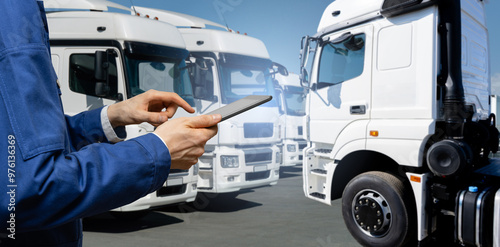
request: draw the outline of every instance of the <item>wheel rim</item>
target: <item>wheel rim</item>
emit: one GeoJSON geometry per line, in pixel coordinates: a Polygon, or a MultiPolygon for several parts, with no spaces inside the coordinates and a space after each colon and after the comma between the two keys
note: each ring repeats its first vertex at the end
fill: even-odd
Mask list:
{"type": "Polygon", "coordinates": [[[353,201],[351,210],[354,221],[361,232],[372,237],[382,237],[386,235],[390,228],[392,220],[392,213],[389,205],[384,197],[378,192],[371,190],[362,190],[356,194],[353,201]]]}

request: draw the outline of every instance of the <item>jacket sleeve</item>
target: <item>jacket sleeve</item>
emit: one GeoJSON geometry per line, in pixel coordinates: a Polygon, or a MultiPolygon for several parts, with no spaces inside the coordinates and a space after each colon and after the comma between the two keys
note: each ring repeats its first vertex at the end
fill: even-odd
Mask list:
{"type": "Polygon", "coordinates": [[[170,155],[168,150],[160,139],[153,134],[144,135],[135,139],[115,144],[103,143],[89,144],[103,138],[102,128],[99,122],[98,112],[88,112],[74,118],[68,119],[64,116],[56,82],[57,78],[51,64],[44,15],[35,1],[0,0],[0,9],[10,9],[0,17],[0,172],[0,235],[8,230],[10,220],[14,218],[16,233],[46,229],[62,225],[80,218],[109,210],[131,202],[159,188],[167,178],[170,166],[170,155]]]}
{"type": "MultiPolygon", "coordinates": [[[[65,116],[66,124],[68,127],[68,132],[70,139],[71,150],[76,151],[80,150],[84,146],[94,143],[109,142],[104,131],[101,118],[103,107],[100,108],[83,112],[78,114],[74,116],[65,116]]],[[[124,127],[117,127],[120,136],[121,135],[126,134],[124,127]]],[[[109,125],[110,130],[108,131],[113,131],[109,125]]]]}
{"type": "Polygon", "coordinates": [[[156,190],[162,186],[168,175],[170,163],[169,153],[160,139],[151,133],[131,140],[115,144],[101,143],[87,145],[77,152],[66,153],[59,151],[41,154],[24,163],[16,166],[17,180],[16,203],[16,211],[17,231],[30,231],[57,226],[76,219],[107,211],[132,202],[156,190]]]}

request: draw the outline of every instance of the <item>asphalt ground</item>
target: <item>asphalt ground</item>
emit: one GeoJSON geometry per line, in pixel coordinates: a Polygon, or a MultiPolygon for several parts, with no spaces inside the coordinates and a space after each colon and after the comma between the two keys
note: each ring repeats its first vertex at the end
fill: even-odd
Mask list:
{"type": "Polygon", "coordinates": [[[115,219],[111,214],[107,213],[84,219],[84,235],[83,246],[89,247],[97,246],[116,247],[138,246],[142,247],[165,246],[210,247],[260,246],[343,247],[351,247],[360,246],[352,237],[344,225],[341,213],[340,200],[334,201],[333,207],[305,198],[302,187],[302,170],[300,166],[281,168],[280,179],[277,185],[245,190],[235,193],[213,194],[201,194],[196,202],[188,204],[174,205],[154,209],[145,216],[136,220],[115,219]]]}

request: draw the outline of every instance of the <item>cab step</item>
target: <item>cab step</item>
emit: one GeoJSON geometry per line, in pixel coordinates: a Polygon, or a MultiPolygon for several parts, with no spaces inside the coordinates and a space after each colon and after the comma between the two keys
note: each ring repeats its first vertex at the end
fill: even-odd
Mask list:
{"type": "Polygon", "coordinates": [[[326,197],[326,195],[321,193],[315,192],[313,193],[311,193],[310,196],[320,199],[324,200],[326,197]]]}

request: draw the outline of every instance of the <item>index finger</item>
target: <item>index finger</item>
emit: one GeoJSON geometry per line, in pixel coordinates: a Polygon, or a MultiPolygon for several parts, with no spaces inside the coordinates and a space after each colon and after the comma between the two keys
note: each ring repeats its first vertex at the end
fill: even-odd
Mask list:
{"type": "Polygon", "coordinates": [[[181,98],[178,94],[170,92],[163,92],[157,91],[157,93],[155,93],[154,97],[156,100],[160,100],[167,109],[168,109],[170,104],[175,104],[180,107],[184,109],[188,112],[190,113],[194,113],[195,111],[185,100],[181,98]]]}

